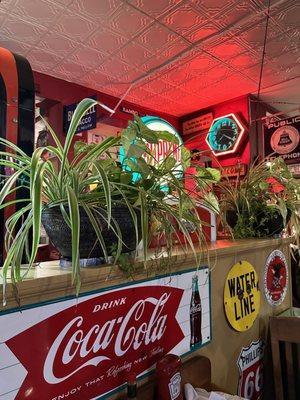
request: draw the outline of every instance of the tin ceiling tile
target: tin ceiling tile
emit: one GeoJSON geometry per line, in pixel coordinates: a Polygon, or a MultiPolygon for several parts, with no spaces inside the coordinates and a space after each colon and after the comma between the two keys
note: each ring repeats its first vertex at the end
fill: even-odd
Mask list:
{"type": "Polygon", "coordinates": [[[121,35],[105,28],[99,28],[86,42],[86,44],[93,48],[98,50],[101,52],[105,52],[109,54],[114,53],[122,48],[129,40],[123,35],[121,35]]]}
{"type": "Polygon", "coordinates": [[[197,42],[202,41],[205,39],[214,35],[218,32],[218,28],[212,24],[205,24],[205,25],[198,29],[196,29],[187,34],[186,33],[186,38],[192,42],[197,42]]]}
{"type": "Polygon", "coordinates": [[[87,69],[84,67],[80,65],[68,61],[68,62],[60,64],[53,69],[53,72],[56,72],[62,75],[75,77],[78,78],[87,73],[87,69]]]}
{"type": "Polygon", "coordinates": [[[145,100],[154,96],[155,94],[155,92],[152,92],[147,90],[142,87],[135,87],[131,90],[130,94],[138,98],[143,98],[145,100]]]}
{"type": "Polygon", "coordinates": [[[102,85],[103,87],[107,85],[111,85],[114,81],[112,77],[105,75],[102,71],[98,70],[93,70],[94,69],[91,70],[80,77],[80,82],[90,87],[95,87],[98,85],[102,85]]]}
{"type": "Polygon", "coordinates": [[[216,65],[216,61],[211,57],[210,56],[201,54],[201,50],[200,49],[198,55],[195,55],[195,57],[189,60],[184,64],[186,68],[188,68],[189,72],[193,75],[198,75],[210,70],[216,65]]]}
{"type": "Polygon", "coordinates": [[[61,62],[62,61],[62,57],[58,57],[58,56],[52,53],[47,52],[41,49],[33,48],[27,55],[27,57],[32,66],[33,66],[40,69],[42,67],[45,69],[51,69],[61,62]]]}
{"type": "Polygon", "coordinates": [[[167,29],[160,24],[155,23],[150,25],[148,29],[143,32],[136,40],[138,42],[142,45],[150,50],[155,52],[163,47],[167,46],[174,41],[180,37],[168,29],[167,29]]]}
{"type": "Polygon", "coordinates": [[[227,60],[245,52],[246,50],[244,46],[236,41],[231,40],[214,47],[210,48],[209,49],[209,50],[213,55],[218,57],[221,60],[227,60]]]}
{"type": "Polygon", "coordinates": [[[137,66],[137,67],[146,62],[146,60],[147,60],[153,56],[153,53],[141,46],[139,44],[132,41],[125,45],[120,52],[116,54],[116,56],[126,63],[128,63],[133,66],[137,66]]]}
{"type": "Polygon", "coordinates": [[[1,1],[0,4],[0,10],[6,11],[6,12],[11,10],[14,6],[17,0],[7,0],[5,1],[1,1]]]}
{"type": "Polygon", "coordinates": [[[180,38],[170,44],[165,46],[166,47],[161,50],[161,54],[164,58],[169,59],[171,59],[176,56],[181,54],[182,52],[186,51],[189,46],[189,44],[184,40],[180,38]]]}
{"type": "Polygon", "coordinates": [[[70,59],[72,62],[77,63],[84,66],[88,68],[97,68],[104,60],[107,56],[105,54],[91,48],[84,46],[80,46],[82,47],[77,48],[75,52],[73,54],[70,59]]]}
{"type": "Polygon", "coordinates": [[[238,55],[230,60],[230,65],[231,65],[237,68],[241,68],[242,69],[256,64],[260,61],[258,57],[256,57],[248,52],[245,52],[245,53],[238,55]]]}
{"type": "Polygon", "coordinates": [[[57,33],[52,33],[48,32],[42,39],[38,44],[39,48],[44,49],[47,51],[51,51],[57,54],[62,56],[66,56],[69,52],[75,50],[76,46],[77,46],[76,42],[73,41],[57,33]]]}
{"type": "Polygon", "coordinates": [[[110,25],[112,29],[124,35],[129,38],[135,36],[136,36],[152,22],[153,22],[153,19],[141,12],[133,8],[126,4],[124,4],[112,17],[110,21],[110,25]]]}
{"type": "Polygon", "coordinates": [[[300,17],[299,19],[300,11],[300,5],[299,1],[286,1],[281,5],[280,9],[276,10],[276,20],[280,23],[281,23],[284,29],[294,28],[299,29],[300,27],[300,17]]]}
{"type": "Polygon", "coordinates": [[[122,5],[125,4],[120,0],[74,0],[71,6],[71,9],[93,20],[97,20],[100,25],[103,22],[107,23],[106,19],[122,5]]]}
{"type": "Polygon", "coordinates": [[[195,29],[195,27],[206,22],[206,16],[202,13],[194,9],[188,5],[181,5],[175,9],[169,14],[162,18],[162,22],[173,30],[179,34],[184,35],[195,29]]]}
{"type": "Polygon", "coordinates": [[[0,47],[6,48],[13,52],[17,54],[27,55],[27,54],[31,47],[27,44],[22,42],[19,42],[11,38],[2,37],[0,33],[0,47]]]}
{"type": "Polygon", "coordinates": [[[1,28],[1,34],[19,41],[29,43],[32,45],[36,43],[40,38],[42,36],[47,32],[46,28],[34,24],[29,22],[26,22],[16,16],[9,15],[4,22],[1,28]]]}
{"type": "Polygon", "coordinates": [[[117,58],[113,58],[106,61],[99,67],[99,71],[100,71],[109,76],[113,77],[117,77],[121,75],[123,75],[129,72],[131,68],[129,65],[121,61],[117,58]]]}
{"type": "Polygon", "coordinates": [[[134,6],[139,8],[154,18],[158,18],[164,14],[169,12],[172,8],[182,1],[183,0],[130,0],[130,4],[134,6]]]}
{"type": "Polygon", "coordinates": [[[63,7],[57,4],[54,4],[47,0],[17,0],[17,1],[12,10],[14,14],[26,19],[29,23],[30,21],[40,25],[47,26],[55,23],[56,19],[60,16],[64,9],[63,7]]]}
{"type": "Polygon", "coordinates": [[[116,76],[116,80],[119,82],[117,83],[131,83],[138,79],[145,74],[144,73],[144,72],[136,68],[130,67],[129,71],[122,74],[117,77],[116,76]]]}
{"type": "Polygon", "coordinates": [[[55,4],[59,4],[65,7],[70,6],[70,4],[75,0],[49,0],[55,4]]]}
{"type": "Polygon", "coordinates": [[[86,19],[79,15],[68,12],[63,15],[60,19],[58,23],[54,26],[54,30],[63,35],[68,37],[73,40],[78,41],[83,41],[95,31],[98,26],[93,22],[86,19]]]}

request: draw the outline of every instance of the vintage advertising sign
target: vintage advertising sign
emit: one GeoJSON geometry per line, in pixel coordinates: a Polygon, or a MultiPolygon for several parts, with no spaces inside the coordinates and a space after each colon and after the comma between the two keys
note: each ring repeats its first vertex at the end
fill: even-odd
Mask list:
{"type": "Polygon", "coordinates": [[[183,122],[182,126],[183,130],[183,135],[185,135],[209,129],[212,122],[213,117],[213,113],[208,113],[189,120],[183,122]]]}
{"type": "Polygon", "coordinates": [[[127,381],[128,373],[134,371],[139,377],[149,372],[160,358],[168,352],[178,355],[183,355],[208,343],[211,339],[210,293],[209,272],[207,266],[197,270],[191,270],[133,284],[129,284],[83,295],[78,298],[63,299],[53,303],[32,305],[23,309],[0,313],[0,398],[4,400],[34,400],[42,398],[43,400],[80,399],[97,399],[115,391],[127,381]],[[195,275],[199,284],[195,290],[195,275]]]}
{"type": "Polygon", "coordinates": [[[259,400],[263,393],[263,364],[264,350],[265,344],[263,340],[259,340],[251,343],[248,347],[244,347],[241,352],[238,359],[237,363],[239,371],[238,395],[246,399],[253,400],[259,400]]]}
{"type": "MultiPolygon", "coordinates": [[[[163,162],[168,155],[172,154],[176,161],[176,163],[173,168],[173,172],[176,177],[181,178],[183,174],[182,157],[182,149],[183,141],[181,137],[174,127],[170,123],[163,119],[159,117],[153,116],[145,116],[140,119],[150,129],[156,131],[166,131],[174,135],[177,139],[179,143],[174,143],[162,140],[159,140],[158,143],[145,143],[150,151],[151,155],[145,154],[142,156],[149,165],[159,164],[163,162]]],[[[120,152],[120,162],[122,163],[125,170],[131,170],[128,166],[124,164],[125,154],[124,149],[121,145],[120,152]]],[[[133,176],[133,181],[139,180],[140,174],[134,171],[133,176]]],[[[162,182],[162,186],[166,186],[165,182],[162,182]]]]}
{"type": "Polygon", "coordinates": [[[240,163],[238,163],[234,165],[223,166],[222,169],[222,176],[231,177],[243,176],[246,174],[247,168],[246,164],[240,163]]]}
{"type": "Polygon", "coordinates": [[[284,300],[287,292],[288,286],[288,267],[286,259],[284,254],[279,250],[274,250],[268,257],[265,265],[264,272],[264,292],[266,297],[269,304],[273,306],[277,306],[281,304],[284,300]]]}
{"type": "Polygon", "coordinates": [[[264,153],[265,157],[271,156],[281,156],[285,160],[286,164],[296,164],[300,163],[300,115],[297,116],[279,120],[280,121],[272,121],[268,123],[264,126],[264,153]]]}
{"type": "MultiPolygon", "coordinates": [[[[83,117],[80,122],[76,130],[76,133],[78,133],[96,128],[97,122],[97,113],[96,106],[92,106],[83,117]]],[[[64,130],[65,134],[67,132],[70,125],[73,114],[76,108],[79,103],[73,103],[73,104],[65,106],[64,107],[63,116],[64,126],[64,130]]],[[[89,97],[95,100],[96,100],[96,96],[91,96],[89,97]]]]}
{"type": "Polygon", "coordinates": [[[224,289],[224,303],[225,311],[228,321],[233,328],[238,331],[246,331],[252,326],[259,312],[260,306],[260,292],[258,286],[258,277],[256,271],[250,263],[246,261],[240,261],[232,267],[227,276],[224,289]]]}

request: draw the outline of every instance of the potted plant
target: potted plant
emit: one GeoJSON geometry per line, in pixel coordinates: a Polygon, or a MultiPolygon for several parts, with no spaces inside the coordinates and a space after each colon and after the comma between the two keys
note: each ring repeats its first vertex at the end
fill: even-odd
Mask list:
{"type": "MultiPolygon", "coordinates": [[[[3,284],[4,291],[8,275],[14,284],[22,279],[21,264],[27,262],[27,272],[32,266],[36,257],[39,241],[42,222],[50,237],[66,258],[71,258],[73,278],[78,293],[80,289],[80,258],[102,254],[106,261],[111,253],[116,263],[124,251],[136,249],[141,237],[143,245],[143,260],[147,261],[147,251],[152,232],[150,220],[154,215],[161,222],[162,230],[169,239],[174,235],[178,226],[186,237],[186,244],[196,253],[186,223],[193,223],[201,241],[201,221],[195,211],[195,202],[186,189],[183,180],[178,179],[175,173],[176,163],[171,152],[161,164],[146,163],[144,155],[154,158],[146,143],[157,143],[161,139],[171,142],[175,139],[169,132],[155,132],[148,129],[137,117],[119,137],[109,137],[99,144],[89,145],[78,143],[75,147],[75,157],[70,159],[69,154],[76,130],[81,119],[88,110],[97,104],[96,100],[84,99],[75,110],[64,144],[61,144],[51,127],[47,126],[55,145],[37,148],[29,158],[20,148],[4,139],[0,139],[0,144],[7,149],[0,152],[0,165],[11,168],[13,172],[10,176],[6,177],[0,193],[0,207],[5,208],[20,201],[8,197],[21,187],[28,189],[28,199],[22,199],[22,207],[9,217],[6,223],[5,245],[7,253],[2,270],[3,284]],[[122,164],[113,157],[111,149],[121,145],[124,150],[124,159],[122,164]],[[55,169],[50,159],[40,157],[46,152],[52,152],[59,162],[59,171],[55,169]],[[171,206],[163,199],[176,195],[178,202],[171,206]],[[161,189],[164,181],[165,188],[161,189]]],[[[211,206],[217,208],[216,198],[207,190],[210,183],[217,180],[215,171],[202,169],[196,178],[202,186],[202,201],[211,206]]],[[[183,162],[187,165],[190,157],[188,151],[182,147],[183,162]]],[[[170,244],[169,253],[173,250],[170,244]]]]}
{"type": "Polygon", "coordinates": [[[280,234],[290,220],[298,233],[298,223],[297,202],[299,198],[300,190],[299,184],[293,177],[283,159],[279,157],[271,160],[264,160],[249,167],[247,174],[243,177],[238,176],[236,180],[234,181],[228,179],[224,180],[217,185],[221,200],[221,208],[228,224],[232,229],[234,238],[261,237],[268,237],[280,234]]]}
{"type": "MultiPolygon", "coordinates": [[[[134,121],[129,123],[127,128],[121,133],[122,155],[121,169],[129,174],[129,182],[123,187],[129,190],[133,190],[136,195],[134,203],[140,207],[143,256],[145,262],[148,258],[148,248],[154,242],[156,246],[156,253],[161,250],[171,257],[175,243],[181,244],[183,248],[188,249],[194,253],[196,259],[196,246],[206,241],[203,232],[203,223],[198,214],[198,207],[199,203],[207,207],[215,213],[219,212],[218,202],[211,189],[213,184],[218,182],[220,178],[219,170],[197,166],[193,179],[197,190],[189,189],[184,178],[188,178],[188,170],[192,156],[188,149],[178,143],[178,139],[170,133],[165,131],[153,131],[143,124],[139,117],[135,116],[134,121]],[[160,161],[155,158],[155,153],[152,146],[148,146],[148,143],[158,145],[160,140],[167,141],[169,146],[166,157],[160,161]],[[181,161],[180,166],[173,155],[179,151],[181,155],[181,161]]],[[[130,268],[133,263],[127,263],[130,268]]],[[[121,258],[125,259],[125,265],[127,256],[121,258]]]]}

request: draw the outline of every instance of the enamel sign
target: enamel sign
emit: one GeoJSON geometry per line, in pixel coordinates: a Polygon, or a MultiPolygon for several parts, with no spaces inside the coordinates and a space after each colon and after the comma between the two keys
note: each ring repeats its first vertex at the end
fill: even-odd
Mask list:
{"type": "Polygon", "coordinates": [[[182,126],[183,130],[183,135],[185,135],[209,129],[212,121],[213,119],[213,114],[211,113],[206,113],[208,114],[204,114],[197,117],[183,122],[182,126]]]}
{"type": "Polygon", "coordinates": [[[266,263],[264,271],[264,289],[265,295],[269,304],[273,306],[277,306],[281,304],[284,300],[287,292],[288,286],[288,267],[286,259],[284,254],[279,250],[274,250],[268,257],[266,263]]]}
{"type": "Polygon", "coordinates": [[[224,291],[224,304],[226,316],[231,326],[238,331],[246,331],[252,326],[259,312],[260,306],[260,292],[258,288],[258,277],[256,271],[250,263],[246,261],[240,261],[232,267],[227,276],[224,291]]]}
{"type": "Polygon", "coordinates": [[[275,157],[279,156],[283,158],[286,164],[298,164],[300,161],[300,115],[291,117],[277,121],[272,121],[267,123],[264,127],[264,153],[265,157],[272,156],[270,157],[275,157]]]}
{"type": "MultiPolygon", "coordinates": [[[[80,122],[76,130],[76,133],[80,133],[84,131],[89,130],[96,128],[97,122],[97,114],[96,105],[94,105],[87,111],[80,121],[80,122]]],[[[63,118],[64,122],[64,131],[66,134],[68,130],[75,110],[79,103],[75,103],[68,105],[64,106],[63,118]]],[[[90,98],[96,100],[96,96],[90,96],[90,98]]]]}
{"type": "Polygon", "coordinates": [[[246,399],[251,400],[258,400],[262,397],[263,391],[263,365],[264,349],[265,345],[263,340],[259,340],[251,343],[248,347],[244,347],[241,352],[238,359],[237,363],[239,371],[239,376],[238,395],[246,399]]]}
{"type": "Polygon", "coordinates": [[[4,400],[32,400],[41,399],[40,393],[43,400],[82,399],[101,399],[108,394],[111,394],[127,381],[128,373],[134,371],[139,377],[150,371],[161,357],[169,352],[180,356],[191,351],[191,337],[190,307],[192,295],[192,279],[197,273],[202,307],[201,320],[201,331],[202,341],[192,348],[194,350],[208,343],[211,337],[209,275],[207,266],[197,270],[193,270],[124,286],[83,295],[77,299],[71,298],[44,305],[35,305],[11,312],[0,314],[0,398],[4,400]]]}

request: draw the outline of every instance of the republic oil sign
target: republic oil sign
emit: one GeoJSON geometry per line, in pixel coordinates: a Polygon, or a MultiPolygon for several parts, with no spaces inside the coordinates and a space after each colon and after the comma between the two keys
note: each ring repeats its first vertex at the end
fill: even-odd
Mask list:
{"type": "Polygon", "coordinates": [[[192,278],[197,272],[199,281],[199,290],[202,302],[202,343],[199,343],[198,348],[209,342],[211,337],[209,279],[208,268],[204,267],[198,271],[194,270],[166,277],[158,278],[134,284],[85,295],[76,299],[66,299],[49,304],[37,305],[19,311],[0,313],[0,398],[7,400],[36,400],[97,399],[114,391],[126,382],[128,372],[133,371],[140,376],[147,372],[153,367],[160,357],[169,352],[180,355],[190,352],[190,322],[189,313],[192,290],[192,278]]]}

